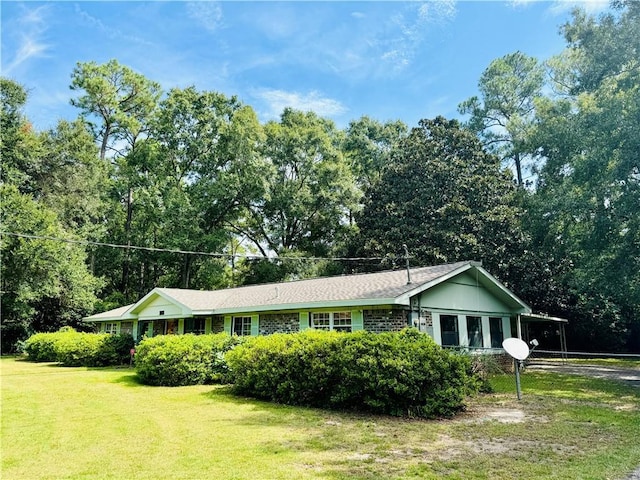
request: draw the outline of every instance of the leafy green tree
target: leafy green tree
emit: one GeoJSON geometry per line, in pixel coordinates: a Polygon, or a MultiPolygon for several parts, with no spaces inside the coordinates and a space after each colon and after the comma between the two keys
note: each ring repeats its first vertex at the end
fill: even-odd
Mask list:
{"type": "Polygon", "coordinates": [[[640,73],[640,5],[636,2],[622,2],[617,4],[619,12],[609,12],[596,19],[579,10],[574,11],[573,21],[562,28],[568,44],[567,51],[550,62],[557,89],[564,94],[559,98],[542,100],[538,102],[535,144],[546,161],[540,172],[536,197],[543,230],[548,234],[538,240],[554,257],[565,257],[573,267],[563,273],[562,280],[571,295],[572,304],[566,313],[571,319],[573,341],[580,347],[616,350],[624,348],[640,350],[640,269],[640,167],[638,154],[640,148],[640,73]]]}
{"type": "MultiPolygon", "coordinates": [[[[263,196],[265,189],[264,171],[266,166],[258,149],[263,140],[262,128],[253,109],[243,105],[234,97],[229,98],[217,92],[201,92],[191,87],[183,90],[174,88],[161,104],[151,133],[159,146],[160,167],[169,182],[163,192],[165,240],[166,246],[201,251],[220,252],[229,244],[231,235],[229,225],[234,224],[248,206],[263,196]]],[[[201,286],[211,286],[212,278],[221,276],[225,264],[213,259],[186,255],[181,260],[179,285],[190,286],[194,277],[201,286]],[[202,266],[209,274],[209,279],[197,275],[202,266]],[[212,268],[219,274],[211,276],[212,268]]]]}
{"type": "Polygon", "coordinates": [[[484,146],[503,160],[511,160],[515,166],[518,185],[523,185],[522,163],[535,111],[535,100],[540,97],[544,83],[544,67],[535,59],[520,52],[516,52],[494,60],[482,74],[478,85],[482,98],[472,97],[460,104],[459,109],[461,114],[471,114],[466,126],[481,136],[484,146]]]}
{"type": "Polygon", "coordinates": [[[363,116],[359,119],[350,122],[345,133],[345,137],[342,147],[345,156],[350,163],[359,186],[364,191],[377,182],[384,168],[388,162],[392,150],[408,133],[408,127],[402,121],[388,122],[382,123],[367,116],[363,116]]]}
{"type": "MultiPolygon", "coordinates": [[[[60,242],[42,238],[26,238],[3,234],[0,240],[0,250],[2,258],[2,351],[10,351],[18,340],[22,340],[35,331],[53,331],[64,325],[81,326],[81,317],[90,313],[96,300],[95,293],[99,286],[99,281],[89,273],[85,262],[87,254],[80,245],[60,242]]],[[[18,233],[38,237],[70,238],[71,233],[64,229],[54,212],[27,195],[20,193],[16,186],[0,185],[1,202],[0,207],[0,218],[4,232],[18,233]]]]}
{"type": "Polygon", "coordinates": [[[521,254],[523,234],[519,224],[520,211],[515,201],[516,188],[507,172],[501,169],[499,159],[485,152],[476,136],[454,120],[438,117],[433,120],[423,120],[392,153],[390,162],[378,182],[368,191],[363,211],[356,219],[361,233],[356,239],[360,247],[354,251],[362,255],[388,257],[387,266],[398,261],[404,262],[403,244],[407,245],[414,264],[426,265],[465,260],[481,260],[495,274],[505,282],[511,281],[509,260],[521,254]]]}
{"type": "Polygon", "coordinates": [[[1,102],[0,119],[0,155],[2,159],[2,166],[0,170],[0,182],[15,185],[23,192],[32,193],[36,187],[33,185],[34,177],[39,166],[39,155],[41,147],[38,136],[24,115],[23,110],[27,100],[27,93],[23,86],[4,77],[0,77],[0,98],[1,102]]]}
{"type": "Polygon", "coordinates": [[[280,256],[294,255],[298,252],[319,256],[327,255],[337,240],[345,235],[348,228],[348,215],[357,205],[359,191],[355,184],[354,177],[339,148],[342,138],[333,123],[312,113],[285,109],[279,122],[270,122],[265,126],[266,140],[263,147],[263,155],[271,167],[262,173],[267,180],[267,191],[262,199],[250,205],[247,219],[236,229],[250,239],[265,257],[271,253],[280,256]]]}
{"type": "Polygon", "coordinates": [[[92,135],[80,119],[73,122],[60,121],[55,129],[40,134],[42,149],[42,156],[35,177],[37,188],[36,199],[55,212],[65,228],[86,239],[95,241],[101,239],[107,207],[107,196],[110,186],[111,167],[100,160],[92,135]]]}
{"type": "Polygon", "coordinates": [[[114,148],[114,142],[125,141],[129,145],[134,145],[136,141],[146,130],[148,121],[161,95],[160,85],[114,60],[100,66],[95,62],[79,62],[74,69],[70,89],[85,92],[78,97],[71,99],[71,104],[81,109],[83,115],[88,121],[100,146],[100,158],[105,160],[108,148],[114,148]],[[97,122],[92,122],[89,118],[96,118],[97,122]]]}

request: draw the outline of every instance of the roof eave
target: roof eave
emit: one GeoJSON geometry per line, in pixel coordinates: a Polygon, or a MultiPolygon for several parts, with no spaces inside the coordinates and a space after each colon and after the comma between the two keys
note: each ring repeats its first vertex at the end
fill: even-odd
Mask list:
{"type": "Polygon", "coordinates": [[[288,303],[263,305],[257,306],[247,306],[199,310],[193,310],[193,315],[215,315],[236,314],[240,313],[297,310],[311,310],[327,308],[344,308],[374,306],[389,305],[394,305],[407,306],[409,302],[403,303],[398,301],[396,298],[391,297],[389,298],[371,298],[314,302],[288,303]]]}

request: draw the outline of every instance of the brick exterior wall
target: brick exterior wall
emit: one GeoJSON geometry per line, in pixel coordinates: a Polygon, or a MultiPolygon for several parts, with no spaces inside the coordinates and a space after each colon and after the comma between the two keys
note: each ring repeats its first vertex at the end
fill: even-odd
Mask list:
{"type": "Polygon", "coordinates": [[[279,314],[264,314],[259,316],[259,335],[267,335],[275,333],[294,333],[299,331],[299,313],[281,313],[279,314]]]}
{"type": "Polygon", "coordinates": [[[407,318],[408,312],[403,310],[391,310],[386,309],[382,310],[363,310],[363,325],[365,330],[377,333],[393,331],[399,331],[406,327],[407,327],[407,318]]]}
{"type": "Polygon", "coordinates": [[[212,329],[212,333],[220,333],[224,331],[224,316],[220,315],[217,315],[212,317],[211,327],[212,329]]]}

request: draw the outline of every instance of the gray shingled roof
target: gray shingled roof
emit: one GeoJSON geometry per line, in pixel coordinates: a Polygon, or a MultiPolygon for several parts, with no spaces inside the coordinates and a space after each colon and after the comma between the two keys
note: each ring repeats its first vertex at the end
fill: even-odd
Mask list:
{"type": "Polygon", "coordinates": [[[402,270],[319,278],[279,283],[255,285],[212,291],[204,291],[169,288],[156,289],[195,311],[228,309],[303,304],[312,304],[341,301],[394,299],[420,286],[434,281],[472,262],[460,262],[451,264],[410,269],[412,284],[407,284],[407,270],[402,270]]]}
{"type": "Polygon", "coordinates": [[[407,293],[444,277],[474,263],[469,261],[410,269],[411,284],[407,284],[407,273],[405,269],[393,271],[329,277],[268,284],[253,285],[213,291],[207,291],[171,288],[156,288],[137,303],[88,317],[84,320],[92,321],[112,319],[144,307],[146,300],[151,298],[154,293],[158,293],[180,303],[195,313],[212,313],[224,311],[262,311],[270,309],[302,308],[327,304],[369,304],[393,303],[407,293]]]}

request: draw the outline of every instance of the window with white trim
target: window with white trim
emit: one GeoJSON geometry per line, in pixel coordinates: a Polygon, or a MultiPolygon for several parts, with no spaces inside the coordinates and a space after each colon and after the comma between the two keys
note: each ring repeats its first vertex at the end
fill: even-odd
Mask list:
{"type": "Polygon", "coordinates": [[[117,327],[118,327],[117,323],[105,323],[105,327],[104,332],[110,334],[117,334],[117,327]]]}
{"type": "Polygon", "coordinates": [[[332,330],[344,332],[352,332],[352,325],[351,312],[311,312],[311,327],[320,330],[332,330]]]}
{"type": "Polygon", "coordinates": [[[251,335],[251,316],[243,316],[239,317],[233,317],[232,322],[232,334],[240,336],[247,336],[251,335]]]}

